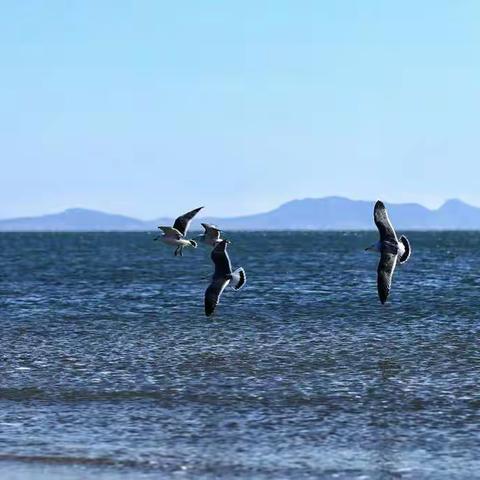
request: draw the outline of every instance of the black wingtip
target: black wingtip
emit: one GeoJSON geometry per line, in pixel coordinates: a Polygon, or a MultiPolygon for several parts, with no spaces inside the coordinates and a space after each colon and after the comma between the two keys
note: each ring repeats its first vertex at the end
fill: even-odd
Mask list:
{"type": "Polygon", "coordinates": [[[388,297],[388,293],[386,296],[383,296],[379,295],[379,298],[382,305],[384,305],[387,301],[388,297]]]}
{"type": "Polygon", "coordinates": [[[213,308],[205,306],[205,316],[208,317],[209,317],[214,313],[215,309],[216,308],[213,308]]]}

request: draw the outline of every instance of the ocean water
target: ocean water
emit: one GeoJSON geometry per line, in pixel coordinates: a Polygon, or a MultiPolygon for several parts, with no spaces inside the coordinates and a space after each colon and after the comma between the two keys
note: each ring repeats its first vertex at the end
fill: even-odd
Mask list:
{"type": "Polygon", "coordinates": [[[203,316],[203,294],[212,270],[208,249],[187,250],[183,258],[173,256],[173,249],[152,241],[151,233],[45,233],[0,235],[0,479],[138,479],[480,479],[480,312],[480,233],[408,233],[414,251],[410,261],[397,269],[389,302],[382,307],[376,294],[376,256],[362,250],[376,239],[376,232],[230,233],[232,263],[247,269],[248,283],[242,291],[226,290],[213,319],[203,316]]]}

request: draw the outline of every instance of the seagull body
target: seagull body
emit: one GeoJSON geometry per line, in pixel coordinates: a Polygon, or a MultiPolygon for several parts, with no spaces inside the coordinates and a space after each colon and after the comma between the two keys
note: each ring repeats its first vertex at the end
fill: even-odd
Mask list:
{"type": "Polygon", "coordinates": [[[369,247],[366,250],[380,253],[380,259],[377,270],[377,287],[380,300],[383,305],[385,303],[390,292],[393,274],[397,263],[402,264],[408,260],[411,254],[411,247],[407,238],[403,235],[398,239],[395,231],[389,219],[385,205],[381,201],[377,201],[374,208],[374,220],[380,235],[380,240],[369,247]]]}
{"type": "Polygon", "coordinates": [[[176,219],[174,223],[173,227],[165,226],[161,226],[157,227],[163,232],[163,235],[154,239],[155,240],[160,240],[164,243],[177,247],[174,253],[175,256],[179,255],[183,257],[183,248],[191,246],[196,248],[197,244],[194,240],[190,240],[185,237],[192,219],[203,207],[201,207],[186,213],[176,219]]]}
{"type": "Polygon", "coordinates": [[[225,288],[230,284],[234,290],[239,290],[246,284],[246,274],[243,268],[240,267],[233,271],[232,270],[230,259],[227,252],[227,246],[229,242],[227,240],[223,240],[216,245],[211,254],[211,258],[215,266],[215,270],[210,284],[205,293],[205,313],[207,317],[212,315],[225,288]]]}
{"type": "Polygon", "coordinates": [[[214,247],[223,241],[220,237],[221,231],[214,225],[209,224],[205,223],[200,224],[205,228],[205,232],[197,237],[196,237],[200,242],[210,246],[214,247]]]}

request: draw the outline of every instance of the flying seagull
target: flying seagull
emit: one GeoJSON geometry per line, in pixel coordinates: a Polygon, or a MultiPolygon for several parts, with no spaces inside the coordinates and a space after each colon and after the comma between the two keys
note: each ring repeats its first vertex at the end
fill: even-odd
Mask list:
{"type": "Polygon", "coordinates": [[[380,236],[380,240],[366,249],[368,251],[380,252],[380,259],[377,270],[377,285],[379,297],[382,304],[386,303],[391,287],[393,273],[397,263],[403,264],[408,260],[411,254],[411,247],[407,238],[402,235],[399,240],[389,219],[386,208],[383,202],[377,201],[374,208],[374,221],[378,229],[380,236]]]}
{"type": "Polygon", "coordinates": [[[228,240],[223,240],[216,245],[211,254],[211,258],[215,266],[215,270],[210,284],[205,293],[205,313],[207,317],[213,314],[215,308],[219,302],[220,297],[225,288],[230,284],[235,291],[240,289],[246,284],[246,274],[243,268],[238,268],[232,272],[231,263],[227,251],[228,240]]]}
{"type": "Polygon", "coordinates": [[[205,230],[205,232],[197,237],[196,237],[200,242],[213,247],[222,242],[222,239],[220,238],[221,232],[215,225],[205,223],[201,223],[201,224],[205,230]]]}
{"type": "Polygon", "coordinates": [[[193,218],[203,207],[198,208],[186,213],[176,219],[174,223],[173,228],[168,226],[161,226],[157,227],[164,233],[153,240],[161,240],[168,245],[172,245],[177,247],[174,253],[175,256],[179,255],[183,257],[183,249],[188,246],[197,247],[197,243],[193,240],[186,239],[185,237],[190,224],[193,218]]]}

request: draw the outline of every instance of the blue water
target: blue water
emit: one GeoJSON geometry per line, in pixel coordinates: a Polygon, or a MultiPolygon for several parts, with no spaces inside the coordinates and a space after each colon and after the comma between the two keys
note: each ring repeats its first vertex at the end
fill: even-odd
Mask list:
{"type": "Polygon", "coordinates": [[[378,301],[375,282],[377,257],[362,250],[376,239],[376,233],[260,233],[230,233],[232,263],[247,269],[248,285],[238,293],[227,289],[213,319],[203,316],[203,294],[212,270],[207,248],[189,249],[182,259],[147,233],[0,234],[0,311],[1,315],[0,392],[0,478],[36,478],[335,479],[479,479],[480,409],[480,233],[409,233],[414,252],[409,263],[397,269],[389,302],[384,307],[378,301]]]}

